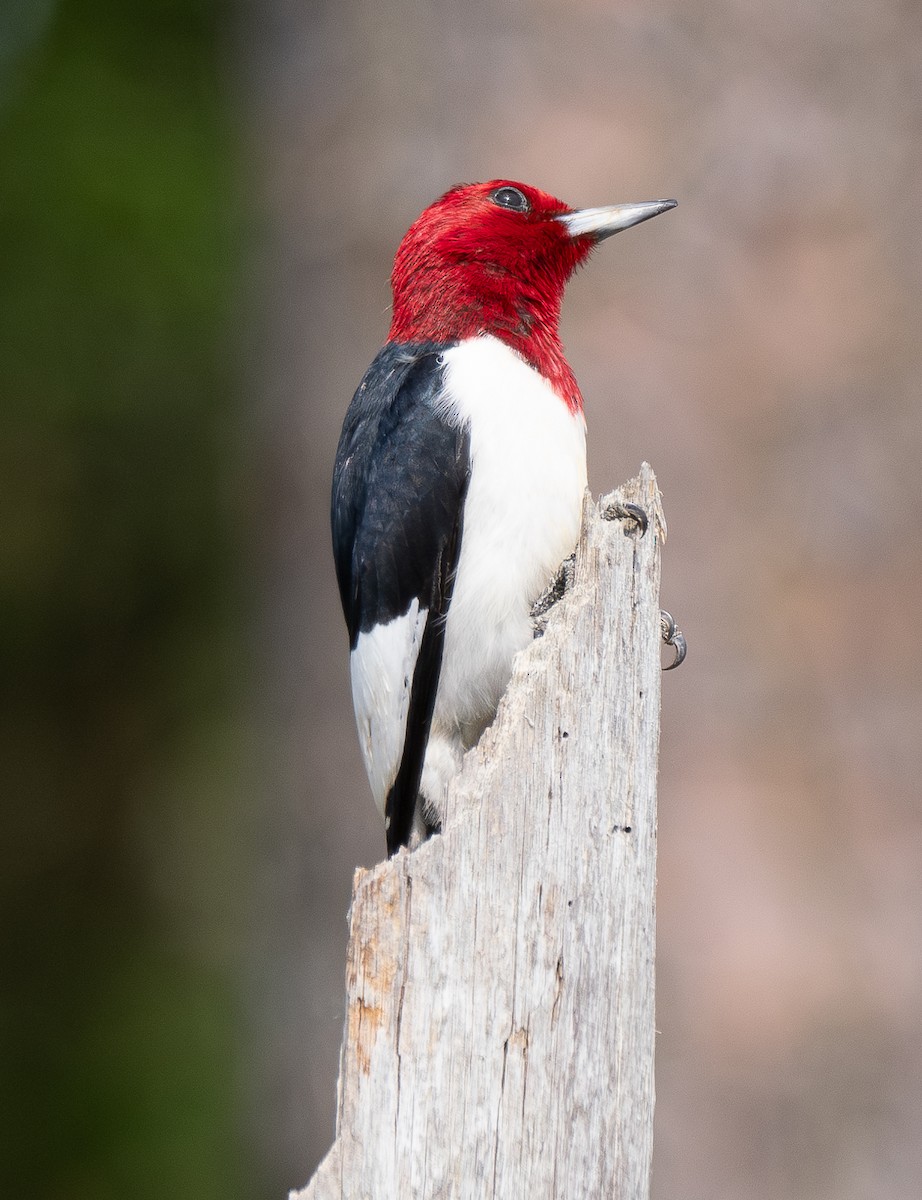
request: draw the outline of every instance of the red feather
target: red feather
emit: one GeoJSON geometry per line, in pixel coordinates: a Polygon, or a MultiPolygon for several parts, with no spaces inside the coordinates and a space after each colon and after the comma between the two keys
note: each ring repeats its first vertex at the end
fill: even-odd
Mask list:
{"type": "Polygon", "coordinates": [[[392,342],[453,341],[488,333],[503,340],[546,377],[572,411],[582,409],[582,398],[560,341],[558,325],[564,287],[572,273],[589,255],[595,243],[591,237],[572,237],[556,216],[572,211],[567,205],[533,187],[507,180],[455,187],[426,209],[409,229],[397,252],[392,276],[393,318],[388,340],[392,342]],[[490,197],[501,187],[515,187],[527,197],[531,209],[527,214],[501,207],[490,197]]]}

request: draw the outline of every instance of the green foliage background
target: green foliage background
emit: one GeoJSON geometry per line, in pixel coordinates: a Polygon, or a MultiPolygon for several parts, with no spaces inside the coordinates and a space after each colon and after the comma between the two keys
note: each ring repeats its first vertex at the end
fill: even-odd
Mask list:
{"type": "Polygon", "coordinates": [[[229,1197],[253,1194],[237,1132],[240,1028],[238,1005],[242,787],[246,761],[239,714],[244,672],[237,567],[241,480],[232,316],[240,225],[234,137],[223,75],[228,13],[220,0],[154,0],[131,6],[113,0],[15,0],[0,15],[0,399],[3,433],[0,469],[0,599],[3,868],[0,880],[0,1053],[0,1194],[71,1198],[229,1197]]]}

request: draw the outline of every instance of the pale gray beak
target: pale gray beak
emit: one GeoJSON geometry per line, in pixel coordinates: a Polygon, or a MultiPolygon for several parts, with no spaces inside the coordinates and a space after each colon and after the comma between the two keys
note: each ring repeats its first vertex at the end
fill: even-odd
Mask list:
{"type": "Polygon", "coordinates": [[[571,237],[589,236],[600,241],[616,233],[656,216],[677,206],[677,201],[672,198],[647,202],[632,203],[583,209],[560,215],[556,218],[566,226],[571,237]]]}

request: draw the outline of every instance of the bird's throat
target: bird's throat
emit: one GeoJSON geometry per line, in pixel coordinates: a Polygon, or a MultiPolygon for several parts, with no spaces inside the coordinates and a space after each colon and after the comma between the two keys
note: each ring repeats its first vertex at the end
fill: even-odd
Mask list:
{"type": "Polygon", "coordinates": [[[545,377],[571,411],[582,411],[583,402],[575,377],[565,357],[559,334],[560,295],[522,285],[523,281],[495,268],[483,267],[476,282],[454,281],[447,287],[444,279],[436,280],[428,287],[417,277],[411,296],[401,295],[396,288],[389,342],[406,343],[432,342],[439,343],[454,342],[481,335],[492,335],[505,343],[545,377]]]}

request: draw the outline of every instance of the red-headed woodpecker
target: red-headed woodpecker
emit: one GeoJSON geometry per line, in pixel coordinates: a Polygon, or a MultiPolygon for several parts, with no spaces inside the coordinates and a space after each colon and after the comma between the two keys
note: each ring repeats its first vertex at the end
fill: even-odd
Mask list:
{"type": "Polygon", "coordinates": [[[557,325],[566,281],[599,241],[676,206],[673,199],[575,210],[535,188],[506,180],[452,188],[414,222],[398,249],[392,274],[393,317],[388,340],[366,373],[348,409],[336,456],[332,500],[332,526],[337,577],[350,638],[352,688],[359,739],[372,791],[385,820],[388,853],[415,843],[442,826],[448,782],[492,718],[511,674],[514,655],[533,639],[532,607],[577,543],[587,477],[584,415],[581,394],[561,344],[557,325]]]}

